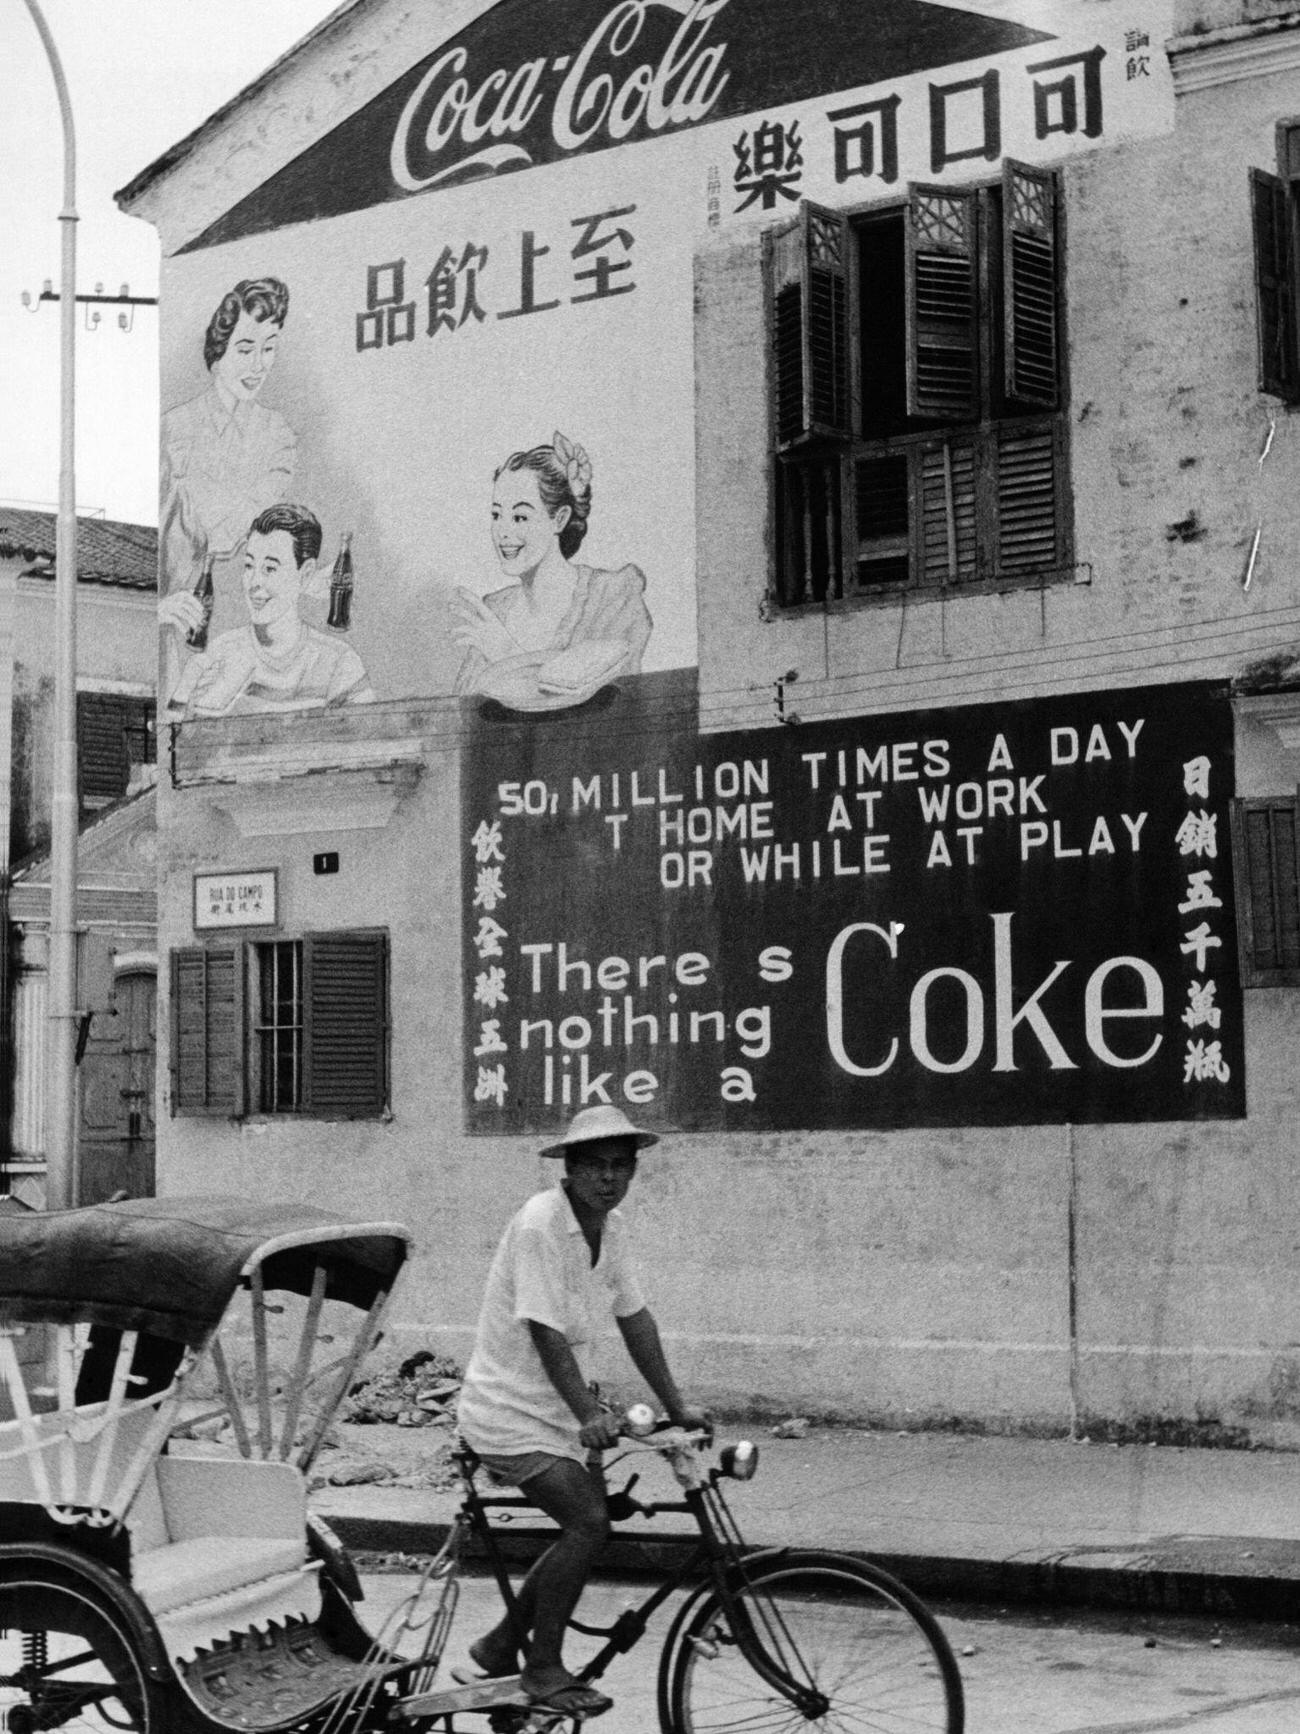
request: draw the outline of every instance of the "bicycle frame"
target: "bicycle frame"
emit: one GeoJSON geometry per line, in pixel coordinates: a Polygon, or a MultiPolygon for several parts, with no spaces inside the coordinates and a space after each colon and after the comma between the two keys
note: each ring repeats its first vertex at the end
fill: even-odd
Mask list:
{"type": "MultiPolygon", "coordinates": [[[[613,1660],[639,1643],[655,1613],[683,1586],[694,1582],[695,1590],[674,1621],[665,1648],[673,1643],[690,1608],[711,1587],[729,1614],[732,1633],[747,1661],[768,1684],[788,1698],[802,1714],[816,1715],[825,1707],[821,1695],[771,1663],[773,1658],[755,1636],[749,1611],[738,1602],[737,1589],[745,1587],[747,1561],[779,1557],[786,1549],[749,1549],[720,1488],[721,1470],[700,1471],[692,1446],[662,1448],[647,1441],[646,1447],[670,1458],[684,1490],[680,1500],[645,1502],[630,1500],[631,1483],[611,1497],[616,1523],[632,1516],[690,1515],[697,1527],[700,1539],[686,1550],[684,1558],[666,1569],[659,1583],[635,1606],[624,1610],[610,1626],[593,1626],[574,1619],[571,1627],[584,1635],[607,1640],[577,1673],[585,1684],[601,1678],[613,1660]]],[[[472,1536],[486,1556],[506,1609],[513,1614],[518,1602],[499,1543],[501,1528],[490,1523],[488,1512],[507,1508],[536,1510],[523,1495],[482,1493],[474,1483],[472,1460],[465,1453],[460,1456],[466,1495],[455,1520],[460,1539],[451,1541],[451,1554],[458,1554],[466,1536],[472,1536]]],[[[550,1538],[554,1532],[540,1527],[515,1531],[517,1535],[538,1539],[550,1538]]],[[[770,1639],[790,1641],[789,1634],[768,1633],[770,1639]]]]}

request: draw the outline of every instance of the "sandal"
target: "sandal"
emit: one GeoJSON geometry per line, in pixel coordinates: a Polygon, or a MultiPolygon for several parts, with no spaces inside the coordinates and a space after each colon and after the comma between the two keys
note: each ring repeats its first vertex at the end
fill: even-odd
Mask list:
{"type": "Polygon", "coordinates": [[[531,1710],[552,1711],[562,1716],[585,1718],[601,1715],[613,1707],[613,1699],[575,1679],[563,1684],[542,1690],[535,1694],[525,1691],[531,1710]]]}

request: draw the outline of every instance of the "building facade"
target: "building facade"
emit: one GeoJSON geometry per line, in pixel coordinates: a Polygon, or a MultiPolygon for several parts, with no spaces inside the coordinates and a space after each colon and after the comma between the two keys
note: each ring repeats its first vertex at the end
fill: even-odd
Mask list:
{"type": "MultiPolygon", "coordinates": [[[[78,999],[85,1021],[78,1065],[79,1199],[88,1203],[124,1188],[135,1196],[153,1191],[153,1025],[157,966],[154,817],[158,535],[155,528],[84,516],[78,520],[78,627],[76,693],[78,804],[82,831],[78,859],[78,999]]],[[[0,506],[0,765],[3,769],[4,974],[0,1002],[0,1062],[3,1066],[5,1140],[0,1165],[0,1189],[34,1209],[45,1205],[45,1105],[52,760],[54,752],[54,591],[57,520],[53,512],[0,506]]]]}
{"type": "Polygon", "coordinates": [[[160,868],[160,1188],[302,1193],[407,1216],[423,1247],[396,1326],[463,1352],[500,1225],[545,1171],[532,1152],[573,1107],[610,1099],[672,1137],[644,1161],[636,1210],[647,1275],[688,1380],[715,1401],[883,1421],[1294,1444],[1300,1405],[1294,1290],[1300,617],[1295,198],[1300,159],[1300,28],[1269,0],[955,5],[893,0],[802,15],[771,0],[580,0],[561,6],[357,0],[118,196],[163,237],[163,328],[160,868]]]}

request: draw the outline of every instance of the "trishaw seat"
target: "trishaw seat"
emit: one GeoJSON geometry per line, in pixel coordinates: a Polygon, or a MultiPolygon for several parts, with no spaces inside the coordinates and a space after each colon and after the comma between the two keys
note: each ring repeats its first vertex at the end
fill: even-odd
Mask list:
{"type": "Polygon", "coordinates": [[[304,1551],[301,1536],[297,1540],[208,1535],[169,1543],[137,1556],[133,1570],[134,1585],[156,1617],[175,1610],[303,1567],[304,1551]]]}

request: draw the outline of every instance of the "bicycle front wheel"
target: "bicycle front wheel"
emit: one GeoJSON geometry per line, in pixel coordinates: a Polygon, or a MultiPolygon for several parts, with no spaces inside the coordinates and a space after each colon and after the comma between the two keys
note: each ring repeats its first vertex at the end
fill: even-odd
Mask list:
{"type": "Polygon", "coordinates": [[[912,1592],[880,1568],[845,1556],[807,1552],[754,1562],[737,1584],[731,1610],[717,1594],[709,1596],[690,1619],[672,1658],[668,1697],[674,1734],[725,1734],[729,1729],[761,1734],[812,1727],[847,1734],[962,1734],[964,1714],[960,1675],[950,1647],[934,1616],[912,1592]]]}

